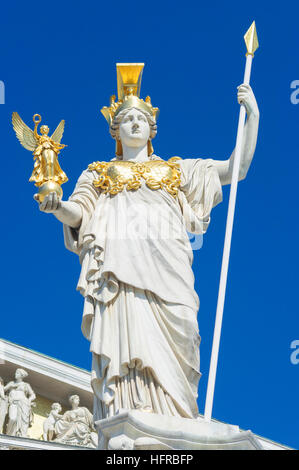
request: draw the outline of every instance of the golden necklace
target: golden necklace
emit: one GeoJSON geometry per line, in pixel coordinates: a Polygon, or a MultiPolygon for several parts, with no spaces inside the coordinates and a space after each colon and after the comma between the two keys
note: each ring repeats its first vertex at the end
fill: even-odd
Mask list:
{"type": "Polygon", "coordinates": [[[122,161],[98,162],[94,162],[87,167],[90,171],[94,170],[99,174],[99,178],[93,181],[94,186],[101,189],[105,193],[116,194],[120,192],[125,188],[128,190],[136,190],[140,188],[143,179],[149,188],[153,190],[160,189],[164,189],[169,192],[172,196],[176,197],[181,180],[180,177],[180,165],[176,162],[182,159],[179,157],[171,157],[168,161],[160,160],[151,160],[143,162],[122,161]]]}

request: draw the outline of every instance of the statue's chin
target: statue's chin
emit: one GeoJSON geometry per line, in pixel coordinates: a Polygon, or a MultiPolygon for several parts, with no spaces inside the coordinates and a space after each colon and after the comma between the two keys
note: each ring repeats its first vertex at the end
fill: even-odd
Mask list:
{"type": "Polygon", "coordinates": [[[140,135],[131,136],[131,137],[126,139],[121,143],[127,147],[132,148],[143,148],[147,143],[144,138],[140,135]]]}

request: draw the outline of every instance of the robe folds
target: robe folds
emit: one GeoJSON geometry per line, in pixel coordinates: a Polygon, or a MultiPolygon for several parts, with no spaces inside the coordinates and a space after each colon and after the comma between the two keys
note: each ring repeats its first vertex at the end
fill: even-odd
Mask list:
{"type": "Polygon", "coordinates": [[[78,203],[82,211],[82,221],[78,230],[64,225],[65,246],[80,256],[81,270],[77,288],[85,298],[82,325],[82,332],[90,342],[93,355],[92,368],[92,385],[95,396],[95,419],[101,419],[113,415],[120,409],[142,409],[164,414],[195,418],[198,414],[196,399],[199,377],[199,346],[200,340],[197,322],[199,300],[194,287],[194,277],[192,269],[193,253],[188,233],[203,235],[209,226],[211,209],[222,201],[222,190],[219,176],[212,159],[178,159],[181,172],[181,181],[177,197],[173,196],[164,189],[150,189],[144,182],[138,190],[124,190],[114,195],[102,192],[93,186],[93,182],[99,176],[95,171],[87,170],[82,173],[69,200],[78,203]]]}

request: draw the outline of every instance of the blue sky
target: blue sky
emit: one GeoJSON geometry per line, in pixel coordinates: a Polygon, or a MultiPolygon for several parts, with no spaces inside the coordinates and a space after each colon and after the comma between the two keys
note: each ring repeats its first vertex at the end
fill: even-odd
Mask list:
{"type": "MultiPolygon", "coordinates": [[[[113,156],[114,146],[100,109],[116,91],[115,62],[145,62],[141,95],[151,94],[153,105],[160,107],[158,134],[154,142],[155,152],[161,156],[228,158],[234,148],[239,108],[236,98],[236,88],[242,81],[245,59],[243,36],[252,21],[256,20],[260,46],[254,59],[251,83],[260,107],[261,118],[258,144],[254,160],[247,178],[239,186],[213,414],[217,418],[299,449],[298,422],[299,365],[292,365],[290,343],[299,338],[298,291],[298,154],[299,106],[291,103],[291,82],[299,78],[299,53],[298,2],[269,3],[256,1],[246,2],[151,1],[127,6],[125,2],[87,2],[7,2],[1,6],[0,31],[0,78],[5,84],[5,104],[0,106],[0,119],[2,182],[1,187],[2,214],[1,337],[84,368],[90,368],[89,345],[82,335],[80,329],[83,300],[75,289],[79,273],[79,259],[64,248],[61,225],[53,216],[40,213],[33,198],[34,187],[28,180],[32,170],[32,155],[20,146],[11,127],[11,113],[16,110],[30,126],[33,113],[40,113],[52,131],[61,119],[67,120],[63,142],[69,146],[61,154],[61,165],[70,180],[63,187],[65,197],[69,196],[80,173],[94,160],[108,160],[113,156]]],[[[201,370],[203,374],[199,390],[199,410],[203,412],[215,315],[228,197],[228,187],[224,191],[224,202],[215,209],[202,249],[195,253],[194,266],[197,290],[201,300],[199,323],[201,335],[201,370]]]]}

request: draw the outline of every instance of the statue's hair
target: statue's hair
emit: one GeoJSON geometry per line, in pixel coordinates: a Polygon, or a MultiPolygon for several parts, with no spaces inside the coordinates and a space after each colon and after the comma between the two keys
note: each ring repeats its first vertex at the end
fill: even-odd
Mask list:
{"type": "Polygon", "coordinates": [[[62,408],[60,404],[61,403],[55,402],[51,405],[51,409],[54,409],[59,407],[61,409],[62,408]]]}
{"type": "Polygon", "coordinates": [[[28,372],[21,368],[19,368],[16,370],[16,374],[18,371],[23,379],[24,378],[28,376],[28,372]]]}
{"type": "Polygon", "coordinates": [[[75,394],[76,395],[72,395],[69,397],[69,401],[71,404],[74,400],[74,399],[78,398],[80,400],[79,396],[75,394]]]}
{"type": "Polygon", "coordinates": [[[125,115],[132,109],[136,109],[142,113],[143,114],[144,114],[147,119],[150,129],[150,139],[152,139],[156,136],[157,132],[157,125],[155,119],[146,111],[141,110],[137,108],[132,107],[124,110],[119,113],[113,120],[110,127],[110,133],[113,139],[118,140],[119,140],[119,130],[120,124],[125,115]]]}

